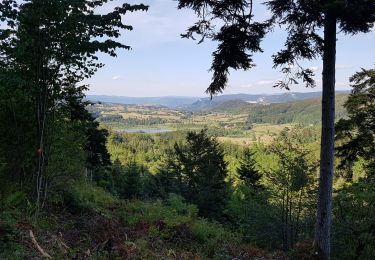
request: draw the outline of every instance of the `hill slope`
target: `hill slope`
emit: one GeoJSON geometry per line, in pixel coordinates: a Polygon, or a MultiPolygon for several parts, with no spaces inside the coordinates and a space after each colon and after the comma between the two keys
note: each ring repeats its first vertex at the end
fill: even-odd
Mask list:
{"type": "MultiPolygon", "coordinates": [[[[216,112],[224,112],[234,114],[248,114],[248,123],[267,123],[276,124],[291,123],[314,124],[319,123],[321,119],[321,98],[314,98],[311,99],[286,103],[264,104],[251,104],[241,100],[234,100],[219,104],[209,109],[209,111],[216,112]]],[[[348,94],[338,94],[336,97],[336,119],[346,116],[346,112],[343,106],[347,98],[348,94]]]]}
{"type": "Polygon", "coordinates": [[[174,96],[166,97],[133,97],[117,96],[95,95],[87,95],[87,99],[93,102],[98,102],[113,103],[122,104],[145,105],[147,104],[152,105],[158,105],[170,107],[176,107],[187,106],[195,102],[200,98],[196,97],[172,97],[174,96]]]}
{"type": "MultiPolygon", "coordinates": [[[[321,92],[311,92],[305,93],[291,92],[287,92],[282,94],[254,95],[246,94],[239,94],[227,95],[215,96],[212,100],[209,98],[205,98],[201,99],[187,107],[188,110],[194,111],[209,110],[215,107],[228,102],[237,101],[235,102],[242,101],[242,103],[255,104],[264,104],[283,103],[287,103],[296,101],[300,101],[317,98],[321,97],[321,92]]],[[[349,93],[341,91],[336,93],[338,94],[349,93]]]]}

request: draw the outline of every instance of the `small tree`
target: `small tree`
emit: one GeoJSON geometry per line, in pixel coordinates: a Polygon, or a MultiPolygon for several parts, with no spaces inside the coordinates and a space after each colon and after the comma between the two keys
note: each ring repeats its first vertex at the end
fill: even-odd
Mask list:
{"type": "Polygon", "coordinates": [[[285,129],[274,142],[270,146],[269,150],[275,161],[277,161],[277,167],[269,169],[265,169],[265,175],[268,182],[270,183],[269,188],[273,196],[273,200],[280,209],[281,234],[283,243],[283,249],[288,250],[294,247],[300,236],[303,218],[309,219],[314,211],[311,211],[311,201],[315,198],[314,193],[314,182],[317,165],[313,159],[309,158],[310,150],[303,146],[304,141],[299,130],[293,130],[285,129]]]}
{"type": "Polygon", "coordinates": [[[225,180],[227,173],[227,164],[224,160],[224,153],[217,140],[207,135],[207,130],[203,130],[197,133],[193,132],[188,132],[186,139],[186,143],[182,145],[176,143],[173,152],[167,161],[164,167],[163,176],[169,176],[175,180],[167,183],[176,183],[175,187],[179,187],[175,191],[185,197],[188,201],[197,205],[201,214],[206,217],[218,218],[222,215],[225,203],[228,193],[228,186],[225,180]]]}
{"type": "Polygon", "coordinates": [[[142,178],[141,174],[143,170],[141,166],[137,164],[134,160],[127,163],[128,164],[122,165],[121,162],[117,159],[113,163],[112,169],[111,176],[113,180],[113,187],[112,192],[121,198],[126,199],[132,199],[141,196],[143,191],[142,178]]]}
{"type": "Polygon", "coordinates": [[[237,173],[239,177],[244,183],[247,186],[256,189],[263,187],[260,181],[262,177],[261,173],[256,169],[256,162],[254,158],[254,154],[250,149],[246,148],[244,151],[242,159],[241,159],[239,168],[237,169],[237,173]]]}

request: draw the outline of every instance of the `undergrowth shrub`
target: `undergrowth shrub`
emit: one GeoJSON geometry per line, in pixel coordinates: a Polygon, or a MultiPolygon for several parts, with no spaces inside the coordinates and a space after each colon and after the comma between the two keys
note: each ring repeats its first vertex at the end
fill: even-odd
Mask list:
{"type": "Polygon", "coordinates": [[[65,198],[66,196],[66,203],[73,208],[78,211],[85,210],[91,210],[97,212],[102,212],[111,207],[115,206],[117,201],[112,195],[105,191],[101,188],[93,185],[87,182],[80,182],[76,183],[73,183],[67,188],[65,198]]]}
{"type": "Polygon", "coordinates": [[[189,222],[191,220],[190,216],[178,214],[177,210],[173,210],[164,205],[160,200],[153,202],[146,202],[135,200],[127,202],[124,202],[122,206],[119,210],[121,220],[127,224],[132,225],[137,223],[141,221],[145,221],[151,223],[162,221],[169,225],[173,225],[179,223],[189,222]]]}
{"type": "Polygon", "coordinates": [[[191,204],[187,203],[185,199],[181,196],[173,193],[170,193],[166,202],[166,205],[171,209],[177,213],[181,215],[185,215],[191,218],[197,218],[198,214],[198,209],[196,205],[191,204]]]}
{"type": "Polygon", "coordinates": [[[196,206],[186,203],[182,197],[171,193],[164,204],[160,201],[152,202],[145,202],[136,200],[124,202],[118,210],[119,217],[122,222],[129,226],[133,226],[135,230],[143,233],[142,237],[150,240],[148,241],[163,241],[164,247],[168,246],[175,249],[178,248],[210,258],[221,258],[226,259],[227,249],[230,244],[240,243],[241,239],[240,235],[233,233],[217,223],[198,217],[198,211],[196,206]],[[144,232],[148,233],[145,236],[144,232]]]}
{"type": "Polygon", "coordinates": [[[21,192],[14,192],[12,193],[0,193],[0,259],[24,259],[25,253],[25,248],[19,243],[18,238],[17,224],[26,212],[23,210],[25,207],[26,197],[25,193],[21,192]]]}

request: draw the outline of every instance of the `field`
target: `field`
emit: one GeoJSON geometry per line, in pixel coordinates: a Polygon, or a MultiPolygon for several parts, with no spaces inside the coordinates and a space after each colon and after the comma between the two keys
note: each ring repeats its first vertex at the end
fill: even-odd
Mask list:
{"type": "Polygon", "coordinates": [[[135,105],[105,104],[95,104],[89,107],[90,112],[94,114],[101,123],[102,126],[113,131],[131,131],[150,132],[167,130],[172,131],[179,131],[198,130],[206,128],[221,141],[226,142],[230,142],[235,144],[246,145],[257,142],[266,143],[270,143],[277,134],[286,127],[290,128],[296,125],[292,123],[282,124],[256,123],[248,124],[248,114],[242,113],[236,114],[232,113],[209,111],[195,112],[173,109],[161,106],[143,105],[135,105]]]}

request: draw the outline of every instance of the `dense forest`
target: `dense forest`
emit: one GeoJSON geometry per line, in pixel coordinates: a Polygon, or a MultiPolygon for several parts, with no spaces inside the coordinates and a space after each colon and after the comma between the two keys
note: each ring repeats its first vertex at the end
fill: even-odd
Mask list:
{"type": "MultiPolygon", "coordinates": [[[[352,91],[349,95],[338,95],[336,119],[324,115],[328,100],[335,100],[335,93],[327,96],[326,88],[331,82],[324,77],[322,107],[317,100],[254,107],[250,104],[230,105],[226,112],[245,114],[246,121],[239,124],[228,123],[214,128],[209,123],[198,125],[188,118],[194,114],[173,111],[173,116],[181,115],[180,121],[169,122],[184,125],[166,133],[127,133],[114,127],[119,121],[123,126],[169,124],[168,117],[144,118],[123,117],[130,111],[106,115],[84,98],[89,86],[82,83],[105,65],[101,63],[102,53],[115,57],[120,49],[131,49],[118,39],[125,30],[133,30],[132,26],[123,23],[123,16],[131,12],[146,12],[149,7],[142,4],[120,4],[99,14],[95,10],[112,1],[64,0],[5,0],[0,3],[0,259],[331,259],[373,259],[375,255],[375,119],[375,68],[362,69],[350,78],[352,91]],[[226,136],[245,132],[244,127],[255,128],[264,123],[275,124],[281,130],[271,135],[267,142],[255,138],[253,142],[236,143],[225,141],[226,136]],[[334,171],[332,187],[323,185],[322,174],[330,174],[324,163],[329,163],[330,153],[324,149],[335,141],[336,147],[332,163],[334,171]],[[329,230],[321,233],[327,223],[333,216],[329,230]],[[326,131],[335,135],[332,141],[326,131]],[[323,110],[323,122],[318,118],[323,110]],[[329,132],[330,123],[336,125],[329,132]]],[[[321,38],[316,30],[324,27],[326,32],[332,30],[332,16],[345,33],[369,32],[375,21],[375,1],[332,1],[328,4],[312,1],[266,1],[273,18],[263,23],[252,23],[252,16],[244,13],[253,4],[246,1],[229,1],[179,0],[179,8],[192,8],[200,18],[182,37],[194,38],[196,34],[219,41],[218,49],[213,56],[213,80],[207,92],[212,95],[223,90],[227,82],[230,69],[250,69],[253,65],[249,52],[260,51],[260,40],[278,23],[286,25],[289,36],[284,50],[274,57],[276,65],[290,64],[301,58],[312,59],[324,52],[325,75],[332,75],[329,65],[329,40],[321,38]],[[222,27],[217,33],[210,23],[216,21],[222,27]]],[[[314,86],[311,70],[299,67],[295,75],[286,66],[287,82],[279,82],[277,86],[287,88],[298,80],[314,86]]]]}

